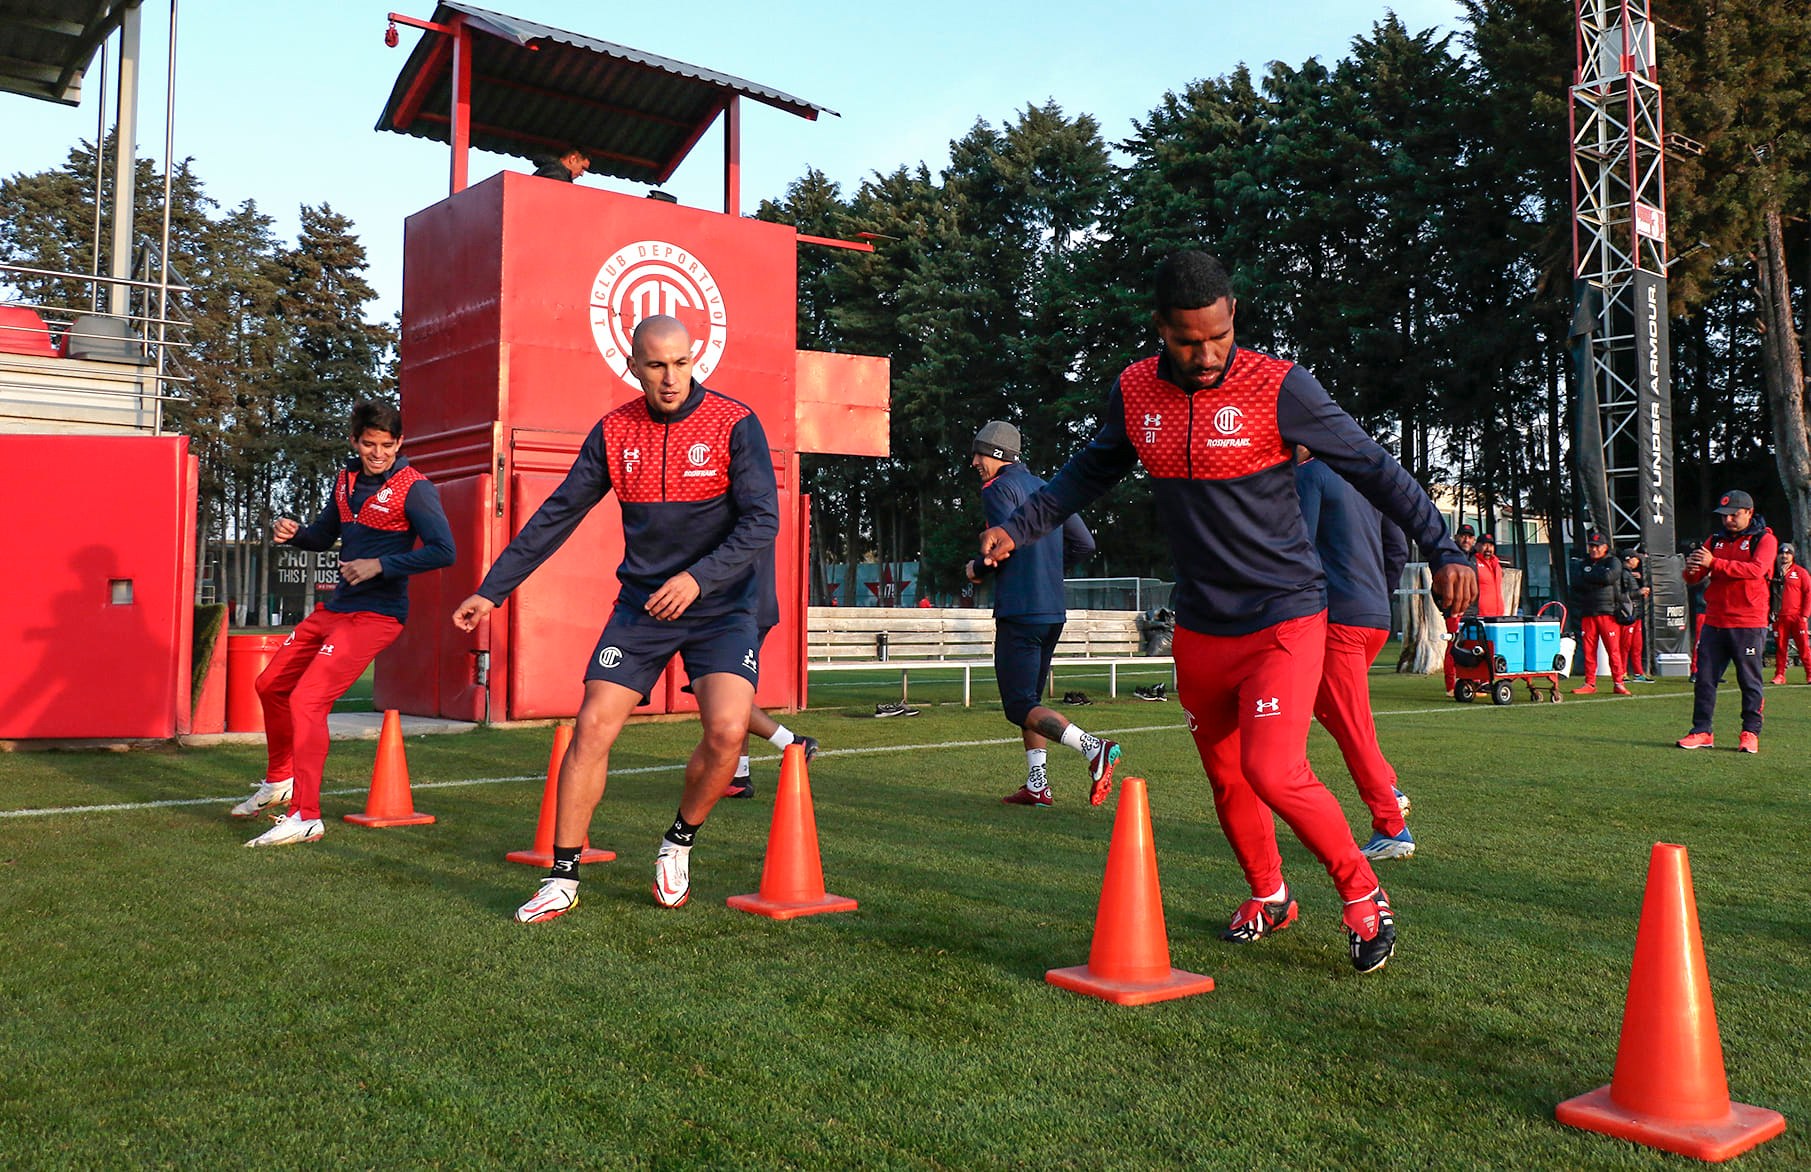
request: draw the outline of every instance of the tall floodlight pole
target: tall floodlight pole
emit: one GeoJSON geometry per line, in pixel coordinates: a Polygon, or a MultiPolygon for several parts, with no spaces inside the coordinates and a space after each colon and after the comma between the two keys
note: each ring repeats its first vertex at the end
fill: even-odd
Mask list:
{"type": "Polygon", "coordinates": [[[1673,440],[1668,362],[1667,263],[1663,117],[1648,0],[1577,0],[1577,64],[1570,102],[1575,288],[1573,335],[1577,385],[1573,450],[1586,521],[1622,551],[1639,544],[1647,551],[1654,650],[1665,655],[1686,652],[1686,602],[1674,515],[1673,440]]]}

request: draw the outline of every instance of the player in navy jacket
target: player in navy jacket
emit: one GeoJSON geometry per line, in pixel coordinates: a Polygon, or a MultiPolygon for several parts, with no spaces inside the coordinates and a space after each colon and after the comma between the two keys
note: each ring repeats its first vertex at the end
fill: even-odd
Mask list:
{"type": "Polygon", "coordinates": [[[1398,798],[1397,775],[1379,747],[1369,693],[1368,671],[1390,635],[1392,591],[1410,557],[1402,529],[1384,516],[1304,447],[1298,447],[1295,476],[1304,522],[1326,574],[1329,598],[1327,640],[1322,679],[1314,702],[1314,715],[1333,737],[1371,815],[1374,835],[1360,851],[1371,860],[1411,857],[1417,845],[1405,822],[1398,798]]]}
{"type": "MultiPolygon", "coordinates": [[[[1044,808],[1052,804],[1046,768],[1047,744],[1052,739],[1083,754],[1089,766],[1091,804],[1101,805],[1109,794],[1120,749],[1115,742],[1093,736],[1043,704],[1040,699],[1066,619],[1063,579],[1065,566],[1078,564],[1094,554],[1095,541],[1078,516],[1071,515],[1053,532],[997,567],[986,567],[971,559],[965,570],[970,581],[979,584],[984,572],[996,573],[993,608],[996,628],[995,673],[1006,719],[1021,730],[1027,761],[1028,779],[1002,802],[1044,808]]],[[[979,430],[972,444],[971,465],[982,477],[983,512],[989,525],[1001,523],[1045,482],[1019,463],[1021,438],[1018,429],[1005,421],[990,421],[979,430]]]]}
{"type": "Polygon", "coordinates": [[[255,847],[314,842],[323,835],[320,802],[321,776],[329,746],[327,719],[335,702],[383,649],[400,635],[408,612],[408,576],[450,566],[456,557],[452,534],[435,487],[401,456],[402,426],[400,411],[386,405],[360,401],[352,412],[348,429],[354,454],[335,479],[330,500],[314,523],[304,527],[290,517],[273,522],[274,542],[321,552],[340,542],[339,582],[326,603],[301,621],[256,682],[266,727],[268,770],[254,793],[231,812],[246,818],[279,801],[289,801],[288,811],[272,828],[246,844],[255,847]]]}
{"type": "Polygon", "coordinates": [[[1325,866],[1342,898],[1353,963],[1362,973],[1380,968],[1394,952],[1392,908],[1331,795],[1306,762],[1306,737],[1326,646],[1326,579],[1305,528],[1295,489],[1293,443],[1307,446],[1417,541],[1435,566],[1434,596],[1447,612],[1462,611],[1475,599],[1476,579],[1425,491],[1300,366],[1235,346],[1231,284],[1216,258],[1193,251],[1173,254],[1157,268],[1154,322],[1161,352],[1123,370],[1109,395],[1096,437],[1004,523],[981,535],[983,560],[1000,560],[1096,499],[1142,462],[1153,479],[1159,529],[1169,537],[1177,577],[1175,654],[1180,695],[1213,791],[1217,814],[1253,892],[1222,935],[1233,941],[1254,941],[1291,923],[1299,911],[1283,878],[1270,811],[1276,811],[1325,866]]]}
{"type": "Polygon", "coordinates": [[[657,852],[653,896],[663,907],[681,907],[689,898],[689,856],[697,831],[728,787],[747,733],[758,675],[758,562],[778,533],[777,494],[771,454],[759,421],[748,406],[710,390],[692,379],[693,339],[677,319],[662,315],[645,318],[634,328],[631,364],[645,395],[609,412],[589,433],[567,477],[500,554],[476,591],[454,611],[453,622],[469,632],[561,545],[606,493],[615,490],[621,508],[625,550],[616,605],[591,656],[573,738],[559,775],[552,872],[517,914],[522,923],[557,918],[577,905],[578,858],[606,783],[609,751],[627,719],[675,654],[681,655],[699,705],[703,735],[686,769],[679,809],[657,852]]]}

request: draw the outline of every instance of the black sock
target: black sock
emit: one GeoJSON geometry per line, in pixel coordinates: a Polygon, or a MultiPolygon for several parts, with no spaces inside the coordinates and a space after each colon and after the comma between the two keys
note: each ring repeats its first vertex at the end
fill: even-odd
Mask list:
{"type": "Polygon", "coordinates": [[[549,874],[549,878],[566,879],[577,881],[579,877],[579,860],[583,847],[562,847],[555,845],[553,849],[553,863],[549,874]]]}
{"type": "Polygon", "coordinates": [[[694,843],[696,835],[703,823],[694,824],[685,821],[682,813],[676,813],[674,822],[663,837],[663,841],[689,849],[694,843]]]}

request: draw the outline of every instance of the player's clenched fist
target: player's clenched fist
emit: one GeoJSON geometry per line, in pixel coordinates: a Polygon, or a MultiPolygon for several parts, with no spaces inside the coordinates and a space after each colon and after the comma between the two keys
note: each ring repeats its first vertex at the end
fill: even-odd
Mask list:
{"type": "Polygon", "coordinates": [[[986,530],[980,536],[980,546],[983,562],[990,564],[995,564],[1008,558],[1015,547],[1015,543],[1003,528],[995,526],[986,530]]]}
{"type": "Polygon", "coordinates": [[[453,614],[452,619],[455,626],[467,632],[475,630],[478,622],[494,610],[495,606],[490,600],[478,594],[474,594],[463,601],[453,614]]]}

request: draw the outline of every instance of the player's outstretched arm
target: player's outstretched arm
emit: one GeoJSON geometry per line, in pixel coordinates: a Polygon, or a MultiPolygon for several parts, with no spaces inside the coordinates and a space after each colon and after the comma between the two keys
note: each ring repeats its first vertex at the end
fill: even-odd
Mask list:
{"type": "Polygon", "coordinates": [[[1475,571],[1471,566],[1461,563],[1449,563],[1441,566],[1433,572],[1432,590],[1436,601],[1444,613],[1451,615],[1462,614],[1477,601],[1478,585],[1475,571]]]}
{"type": "Polygon", "coordinates": [[[496,608],[493,603],[481,595],[473,594],[464,600],[454,612],[452,616],[453,624],[460,629],[469,632],[474,631],[480,621],[491,613],[496,608]]]}

